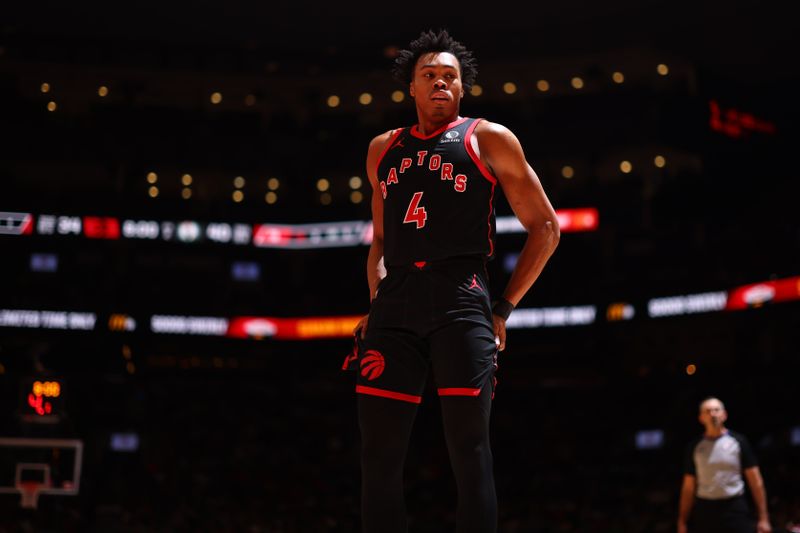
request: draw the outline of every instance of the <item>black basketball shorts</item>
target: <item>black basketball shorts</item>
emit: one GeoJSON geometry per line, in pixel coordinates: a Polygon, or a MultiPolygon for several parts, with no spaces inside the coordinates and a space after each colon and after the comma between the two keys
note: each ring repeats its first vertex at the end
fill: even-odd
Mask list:
{"type": "Polygon", "coordinates": [[[366,335],[363,340],[356,334],[353,352],[346,358],[344,368],[358,370],[356,392],[420,404],[430,369],[440,396],[479,396],[484,387],[491,386],[494,393],[497,353],[485,265],[481,259],[460,258],[428,263],[422,262],[406,267],[390,267],[385,278],[381,280],[370,311],[366,335]]]}
{"type": "Polygon", "coordinates": [[[743,495],[727,499],[711,500],[697,498],[692,510],[688,529],[692,533],[751,533],[756,531],[756,524],[747,501],[743,495]]]}

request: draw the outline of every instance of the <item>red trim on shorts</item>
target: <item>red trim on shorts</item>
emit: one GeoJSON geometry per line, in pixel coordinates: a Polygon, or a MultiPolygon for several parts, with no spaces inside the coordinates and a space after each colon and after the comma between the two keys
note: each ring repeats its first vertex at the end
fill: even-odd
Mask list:
{"type": "Polygon", "coordinates": [[[417,396],[380,389],[361,385],[357,385],[355,390],[358,393],[382,397],[411,403],[420,404],[422,399],[421,396],[417,396]]]}
{"type": "Polygon", "coordinates": [[[437,393],[441,396],[470,396],[475,397],[479,396],[481,392],[481,388],[439,388],[437,393]]]}
{"type": "Polygon", "coordinates": [[[348,354],[345,358],[342,368],[342,370],[348,370],[349,366],[351,362],[358,359],[358,355],[354,352],[355,353],[348,354]]]}

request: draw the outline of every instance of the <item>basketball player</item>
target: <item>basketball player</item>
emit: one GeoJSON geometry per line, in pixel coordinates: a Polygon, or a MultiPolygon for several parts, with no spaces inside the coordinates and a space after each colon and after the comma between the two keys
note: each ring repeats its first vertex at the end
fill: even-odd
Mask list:
{"type": "Polygon", "coordinates": [[[371,299],[371,310],[356,328],[357,348],[344,365],[357,368],[358,410],[362,441],[362,520],[364,533],[391,533],[408,531],[403,492],[403,465],[417,407],[421,400],[430,367],[439,394],[447,446],[458,489],[457,532],[493,533],[497,527],[497,507],[489,433],[489,422],[497,352],[506,348],[506,321],[514,307],[535,282],[559,242],[560,232],[556,215],[515,134],[500,124],[459,115],[461,100],[476,79],[477,69],[473,54],[444,31],[423,32],[395,61],[394,76],[407,87],[416,107],[418,124],[385,132],[370,142],[366,169],[373,189],[372,206],[374,236],[366,263],[371,299]],[[528,235],[505,291],[492,305],[485,262],[494,255],[494,196],[499,185],[528,235]]]}
{"type": "Polygon", "coordinates": [[[705,429],[703,436],[696,438],[688,447],[680,499],[677,533],[697,532],[705,533],[768,533],[772,531],[768,514],[765,488],[758,464],[747,439],[743,435],[726,429],[727,412],[724,405],[718,398],[710,397],[702,401],[699,407],[698,419],[705,429]],[[758,521],[754,524],[745,496],[745,479],[749,487],[758,513],[758,521]],[[687,524],[691,513],[692,521],[687,530],[687,524]]]}

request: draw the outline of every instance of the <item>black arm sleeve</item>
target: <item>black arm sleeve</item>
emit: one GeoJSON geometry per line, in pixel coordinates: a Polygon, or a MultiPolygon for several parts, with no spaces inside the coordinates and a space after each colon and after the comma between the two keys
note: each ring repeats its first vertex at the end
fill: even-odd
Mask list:
{"type": "Polygon", "coordinates": [[[738,433],[732,432],[731,435],[739,442],[741,453],[740,461],[742,470],[753,467],[758,466],[758,461],[748,440],[745,436],[738,433]]]}

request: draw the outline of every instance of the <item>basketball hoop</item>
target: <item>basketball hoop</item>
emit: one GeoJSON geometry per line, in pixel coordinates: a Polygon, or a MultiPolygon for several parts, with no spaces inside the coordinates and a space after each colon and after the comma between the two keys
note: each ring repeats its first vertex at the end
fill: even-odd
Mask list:
{"type": "Polygon", "coordinates": [[[37,481],[23,481],[19,483],[18,488],[22,496],[20,504],[22,508],[29,509],[37,509],[39,494],[41,489],[44,488],[44,484],[37,481]]]}
{"type": "Polygon", "coordinates": [[[21,495],[21,499],[20,504],[22,508],[29,509],[36,509],[38,505],[38,501],[40,493],[51,486],[50,465],[42,463],[18,463],[16,470],[16,477],[15,486],[21,495]],[[35,476],[31,475],[37,473],[35,476]]]}
{"type": "Polygon", "coordinates": [[[22,509],[38,509],[40,495],[55,496],[75,496],[79,494],[83,449],[83,441],[74,439],[62,439],[11,437],[0,437],[0,498],[7,494],[20,497],[19,504],[22,509]]]}

